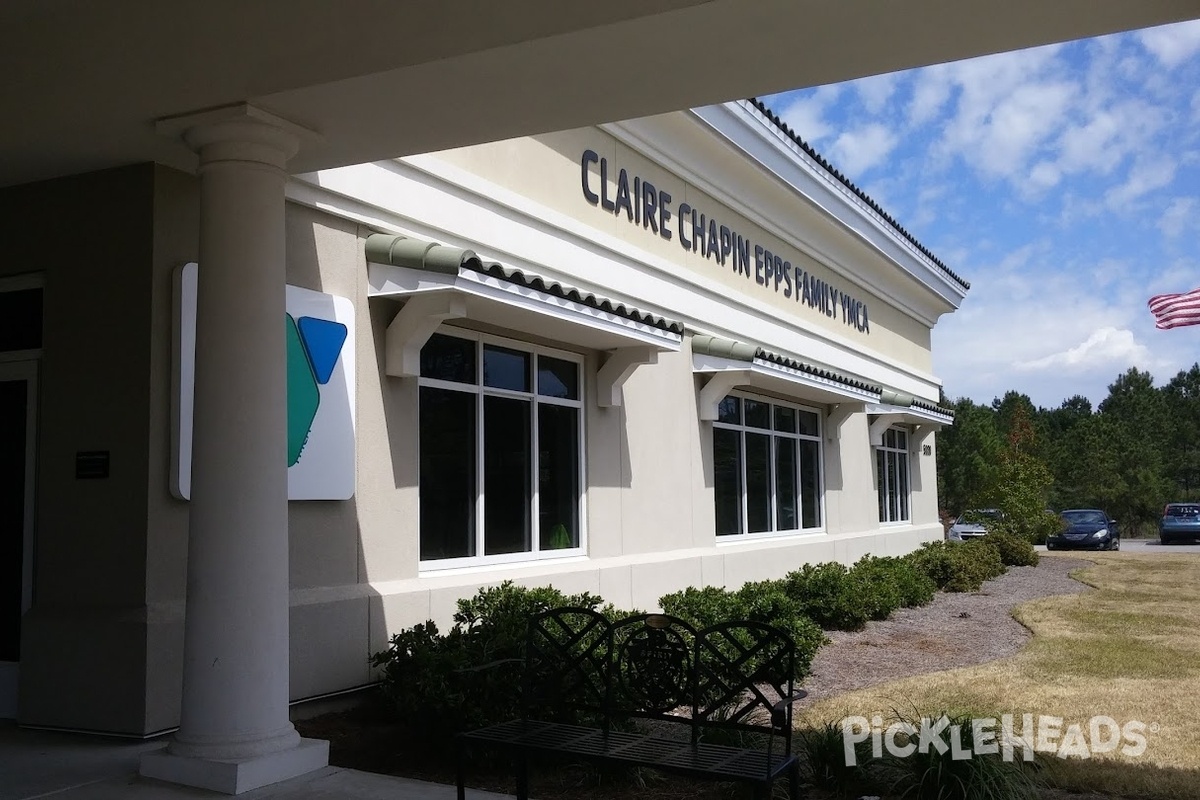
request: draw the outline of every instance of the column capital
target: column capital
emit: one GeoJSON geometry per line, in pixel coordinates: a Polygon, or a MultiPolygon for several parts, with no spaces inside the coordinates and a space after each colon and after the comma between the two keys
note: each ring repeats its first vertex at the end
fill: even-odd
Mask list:
{"type": "Polygon", "coordinates": [[[156,122],[156,129],[160,134],[180,138],[199,155],[202,170],[207,164],[219,161],[237,161],[258,162],[283,169],[288,161],[302,146],[318,144],[324,141],[319,134],[247,103],[229,105],[161,119],[156,122]]]}

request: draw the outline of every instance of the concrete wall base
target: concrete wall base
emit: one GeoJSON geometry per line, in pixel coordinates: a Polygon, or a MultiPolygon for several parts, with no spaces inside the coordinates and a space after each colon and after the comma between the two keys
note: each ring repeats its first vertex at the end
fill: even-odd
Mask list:
{"type": "Polygon", "coordinates": [[[301,739],[300,744],[287,750],[245,759],[229,760],[204,759],[184,757],[168,753],[166,749],[143,755],[139,771],[142,776],[234,795],[299,776],[328,766],[329,742],[323,740],[301,739]]]}

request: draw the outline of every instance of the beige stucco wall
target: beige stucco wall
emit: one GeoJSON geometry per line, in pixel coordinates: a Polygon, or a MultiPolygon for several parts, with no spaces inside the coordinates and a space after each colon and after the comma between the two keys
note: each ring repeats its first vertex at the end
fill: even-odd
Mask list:
{"type": "MultiPolygon", "coordinates": [[[[389,299],[368,300],[363,243],[371,229],[347,219],[290,202],[286,214],[288,282],[351,298],[355,306],[357,474],[353,500],[290,503],[291,635],[291,696],[298,700],[369,683],[368,656],[386,646],[388,634],[429,618],[448,624],[458,598],[505,579],[595,592],[623,607],[649,609],[664,593],[695,584],[728,585],[781,575],[807,561],[852,560],[865,553],[900,553],[939,535],[933,481],[914,481],[914,524],[881,530],[875,516],[873,462],[864,414],[842,425],[841,439],[824,441],[826,532],[737,542],[716,542],[711,471],[711,425],[700,421],[689,344],[634,372],[619,407],[599,408],[592,390],[604,354],[463,321],[455,324],[580,353],[584,357],[587,558],[421,574],[418,569],[416,380],[383,375],[385,330],[400,305],[389,299]]],[[[0,275],[43,270],[46,283],[46,344],[41,366],[37,594],[25,626],[20,719],[29,724],[144,735],[178,724],[187,551],[187,504],[170,496],[173,277],[178,266],[197,258],[198,186],[194,177],[150,165],[0,191],[0,215],[23,234],[10,238],[0,275]],[[76,450],[109,449],[113,473],[108,481],[75,481],[72,470],[76,450]],[[70,259],[44,243],[58,240],[63,219],[75,220],[71,235],[87,245],[85,257],[70,259]]],[[[932,456],[913,461],[932,477],[932,456]]],[[[887,328],[878,327],[872,310],[872,341],[887,328]]]]}
{"type": "MultiPolygon", "coordinates": [[[[750,211],[754,219],[729,207],[698,186],[665,169],[599,128],[586,128],[439,152],[434,158],[499,186],[638,249],[671,262],[678,278],[690,285],[733,293],[766,314],[787,318],[800,326],[846,339],[855,346],[925,372],[931,371],[930,328],[898,309],[874,292],[873,272],[895,269],[888,261],[864,246],[851,276],[837,274],[805,241],[806,228],[830,226],[830,222],[784,185],[748,167],[744,157],[711,137],[688,137],[688,159],[705,165],[703,179],[737,198],[748,188],[767,200],[761,213],[750,211]],[[685,203],[744,237],[787,259],[792,265],[867,304],[870,334],[844,323],[841,312],[831,317],[785,294],[786,284],[758,285],[752,247],[750,274],[734,272],[732,258],[724,263],[681,245],[678,228],[680,207],[685,203]],[[635,174],[671,195],[670,240],[627,218],[589,203],[582,192],[581,157],[588,148],[607,160],[609,199],[615,197],[618,171],[625,168],[631,184],[635,174]]],[[[589,167],[591,190],[600,193],[599,166],[589,167]]],[[[555,268],[570,273],[570,264],[555,264],[555,268]]]]}
{"type": "MultiPolygon", "coordinates": [[[[700,422],[688,340],[678,353],[661,353],[657,364],[639,367],[625,385],[623,406],[600,409],[593,388],[601,354],[467,320],[452,321],[449,326],[503,335],[532,344],[567,349],[585,356],[585,396],[587,558],[424,573],[418,570],[416,379],[387,377],[382,371],[386,327],[401,305],[396,300],[367,298],[362,244],[369,230],[328,214],[293,204],[288,209],[289,283],[352,297],[356,305],[358,468],[356,497],[345,503],[292,503],[293,646],[293,697],[304,697],[368,681],[367,655],[384,647],[388,634],[429,618],[448,625],[458,599],[507,578],[532,585],[551,583],[566,591],[591,591],[625,607],[653,608],[662,594],[689,585],[707,583],[736,586],[748,580],[779,576],[809,560],[852,559],[866,553],[901,553],[940,533],[935,514],[914,517],[919,523],[881,531],[875,513],[875,480],[865,414],[844,424],[840,441],[825,441],[827,532],[735,543],[716,542],[711,475],[711,425],[700,422]],[[349,551],[357,553],[356,571],[349,569],[349,551]]],[[[932,507],[936,501],[918,502],[914,495],[913,509],[932,507]]]]}

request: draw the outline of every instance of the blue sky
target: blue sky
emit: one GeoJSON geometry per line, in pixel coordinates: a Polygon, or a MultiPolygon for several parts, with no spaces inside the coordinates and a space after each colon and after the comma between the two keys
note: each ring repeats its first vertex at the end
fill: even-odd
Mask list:
{"type": "Polygon", "coordinates": [[[972,286],[961,309],[940,319],[933,336],[934,366],[949,396],[988,402],[1012,388],[1028,394],[1038,406],[1055,407],[1068,397],[1079,393],[1099,404],[1113,379],[1132,365],[1151,372],[1159,385],[1200,359],[1200,326],[1158,332],[1145,304],[1151,294],[1186,291],[1200,286],[1200,21],[905,71],[763,98],[786,122],[972,286]]]}

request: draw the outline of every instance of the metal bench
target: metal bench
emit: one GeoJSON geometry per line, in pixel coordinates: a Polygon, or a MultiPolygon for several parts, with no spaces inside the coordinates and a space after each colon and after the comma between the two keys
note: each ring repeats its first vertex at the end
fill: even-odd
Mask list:
{"type": "Polygon", "coordinates": [[[537,615],[530,621],[525,650],[520,719],[459,734],[457,784],[459,800],[465,800],[464,771],[472,747],[491,748],[508,754],[516,764],[516,797],[527,800],[530,756],[560,756],[579,761],[648,767],[690,776],[754,784],[756,797],[767,798],[775,779],[787,775],[791,798],[800,797],[798,761],[792,750],[792,703],[807,693],[794,689],[795,647],[789,636],[773,626],[750,621],[733,621],[698,630],[682,620],[664,614],[643,614],[612,622],[598,612],[583,608],[558,608],[537,615]]]}

